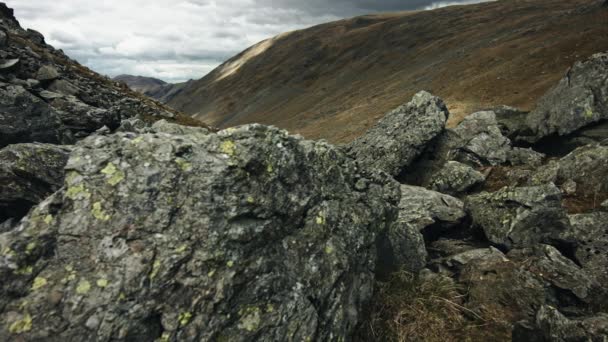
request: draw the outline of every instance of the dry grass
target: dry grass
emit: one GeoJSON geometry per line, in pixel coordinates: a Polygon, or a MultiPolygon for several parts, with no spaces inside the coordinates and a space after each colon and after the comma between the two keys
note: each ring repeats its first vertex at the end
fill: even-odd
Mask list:
{"type": "Polygon", "coordinates": [[[396,341],[400,342],[411,341],[447,342],[456,341],[510,341],[511,323],[504,320],[505,316],[498,310],[485,310],[481,313],[473,311],[466,307],[466,297],[463,289],[448,278],[438,277],[430,279],[422,279],[406,272],[400,272],[395,274],[389,281],[379,284],[373,303],[369,320],[363,326],[356,340],[365,341],[396,341]]]}

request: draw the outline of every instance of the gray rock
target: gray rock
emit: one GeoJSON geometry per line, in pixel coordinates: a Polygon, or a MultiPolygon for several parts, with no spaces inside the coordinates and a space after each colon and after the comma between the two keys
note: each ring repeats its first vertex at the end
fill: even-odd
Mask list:
{"type": "Polygon", "coordinates": [[[70,130],[76,137],[84,137],[104,126],[107,126],[112,129],[116,129],[120,125],[121,119],[120,113],[115,111],[91,106],[79,101],[76,97],[71,96],[54,100],[52,104],[54,108],[58,110],[57,112],[64,126],[70,130]]]}
{"type": "Polygon", "coordinates": [[[7,46],[8,44],[8,34],[4,30],[0,29],[0,48],[3,48],[7,46]]]}
{"type": "Polygon", "coordinates": [[[485,182],[485,177],[483,174],[469,166],[455,161],[449,161],[436,173],[431,178],[428,185],[432,190],[455,196],[465,193],[471,189],[485,182]]]}
{"type": "Polygon", "coordinates": [[[189,127],[177,124],[167,122],[167,121],[163,119],[154,123],[151,127],[151,131],[159,133],[173,134],[178,135],[204,135],[209,134],[209,130],[205,128],[195,127],[189,127]]]}
{"type": "Polygon", "coordinates": [[[47,101],[51,101],[55,99],[64,97],[64,95],[49,91],[43,90],[45,91],[41,91],[39,95],[44,99],[47,101]]]}
{"type": "Polygon", "coordinates": [[[498,259],[504,262],[509,261],[502,252],[497,249],[493,247],[488,248],[483,248],[468,250],[459,254],[453,255],[441,260],[442,264],[450,268],[455,269],[460,269],[464,266],[474,261],[479,259],[483,259],[486,261],[492,259],[498,259]]]}
{"type": "Polygon", "coordinates": [[[123,132],[142,133],[146,133],[148,128],[149,128],[149,124],[137,118],[128,118],[130,119],[125,119],[121,121],[120,126],[114,131],[119,132],[123,132]]]}
{"type": "Polygon", "coordinates": [[[547,243],[558,239],[561,233],[569,228],[568,218],[561,204],[561,191],[553,184],[533,187],[506,187],[494,193],[483,193],[468,197],[466,201],[466,208],[470,211],[474,225],[482,228],[489,241],[508,249],[519,247],[529,247],[542,242],[547,243]]]}
{"type": "Polygon", "coordinates": [[[556,248],[546,245],[537,245],[532,248],[511,251],[506,255],[506,259],[498,257],[486,258],[478,258],[470,261],[463,267],[458,280],[467,290],[468,298],[467,307],[473,310],[480,310],[489,309],[497,313],[507,313],[507,319],[513,322],[534,319],[537,309],[544,304],[560,308],[567,308],[576,303],[581,311],[590,311],[597,303],[606,302],[606,290],[571,260],[563,256],[556,248]]]}
{"type": "Polygon", "coordinates": [[[571,225],[570,229],[563,233],[562,239],[569,242],[574,248],[574,256],[577,262],[591,275],[601,283],[607,284],[608,280],[608,212],[595,212],[595,213],[571,215],[569,217],[571,225]]]}
{"type": "Polygon", "coordinates": [[[28,39],[35,43],[39,45],[46,45],[44,36],[39,32],[35,30],[31,29],[27,29],[26,32],[28,39]]]}
{"type": "Polygon", "coordinates": [[[529,113],[513,107],[507,106],[500,106],[490,110],[495,113],[497,122],[500,129],[503,135],[509,138],[513,138],[524,133],[527,128],[525,124],[526,117],[529,113]]]}
{"type": "Polygon", "coordinates": [[[513,148],[507,152],[507,159],[510,165],[515,166],[521,166],[521,165],[533,167],[533,168],[541,166],[543,163],[543,161],[546,157],[546,155],[535,151],[530,148],[513,148]]]}
{"type": "Polygon", "coordinates": [[[78,95],[80,91],[80,89],[68,81],[64,80],[56,80],[52,83],[51,83],[47,89],[50,91],[68,96],[71,95],[78,95]]]}
{"type": "Polygon", "coordinates": [[[67,161],[69,152],[68,148],[45,144],[17,144],[8,146],[0,150],[0,190],[0,222],[12,218],[19,219],[27,214],[30,208],[39,203],[62,186],[64,175],[64,167],[67,161]]]}
{"type": "Polygon", "coordinates": [[[379,251],[380,255],[379,275],[403,269],[413,272],[417,272],[424,268],[426,264],[427,254],[424,236],[437,235],[442,231],[458,224],[466,215],[464,211],[464,204],[459,200],[453,197],[419,187],[402,185],[398,219],[381,239],[379,251]]]}
{"type": "Polygon", "coordinates": [[[0,148],[10,144],[27,142],[66,143],[71,141],[70,136],[63,127],[57,111],[50,107],[43,101],[29,92],[21,86],[9,86],[5,88],[0,88],[0,148]]]}
{"type": "Polygon", "coordinates": [[[416,157],[420,155],[428,143],[443,131],[449,114],[448,110],[442,100],[426,92],[420,92],[413,97],[412,101],[390,112],[372,128],[348,146],[351,155],[358,160],[361,165],[368,168],[384,171],[394,176],[399,175],[403,169],[409,165],[416,157]]]}
{"type": "Polygon", "coordinates": [[[548,305],[542,305],[534,320],[519,322],[515,327],[513,333],[513,341],[529,341],[536,342],[553,341],[557,342],[562,341],[604,341],[608,340],[608,315],[603,313],[590,317],[576,318],[570,319],[565,316],[555,307],[548,305]]]}
{"type": "Polygon", "coordinates": [[[563,79],[540,100],[537,106],[527,117],[526,123],[533,135],[519,137],[519,139],[531,142],[535,142],[551,134],[566,135],[588,125],[608,118],[608,81],[608,53],[598,53],[587,60],[578,62],[571,68],[563,79]]]}
{"type": "Polygon", "coordinates": [[[11,71],[15,69],[19,66],[20,60],[21,59],[9,59],[7,60],[0,60],[0,71],[5,72],[11,71]]]}
{"type": "Polygon", "coordinates": [[[60,75],[56,68],[52,66],[48,65],[43,65],[45,66],[40,67],[36,75],[36,79],[41,82],[49,82],[54,80],[60,77],[60,75]]]}
{"type": "Polygon", "coordinates": [[[18,228],[0,236],[0,290],[0,320],[7,323],[0,330],[0,340],[14,340],[17,333],[25,340],[147,340],[245,341],[254,340],[349,340],[373,291],[376,234],[387,229],[396,217],[399,191],[393,180],[386,174],[359,174],[355,163],[338,149],[322,142],[307,141],[287,135],[284,131],[255,124],[213,134],[187,135],[121,133],[107,136],[91,136],[79,143],[68,161],[65,186],[29,213],[18,228]]]}
{"type": "Polygon", "coordinates": [[[601,205],[601,207],[605,210],[607,210],[608,208],[608,200],[604,201],[601,205]]]}

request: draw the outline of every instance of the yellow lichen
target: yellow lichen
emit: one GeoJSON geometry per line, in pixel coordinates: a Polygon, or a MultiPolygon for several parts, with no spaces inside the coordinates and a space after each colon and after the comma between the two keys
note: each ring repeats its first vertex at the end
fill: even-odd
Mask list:
{"type": "Polygon", "coordinates": [[[159,260],[155,260],[153,264],[151,273],[150,274],[150,279],[154,279],[158,274],[161,266],[161,262],[159,260]]]}
{"type": "Polygon", "coordinates": [[[268,163],[267,166],[267,172],[269,173],[273,173],[274,171],[273,165],[270,163],[268,163]]]}
{"type": "Polygon", "coordinates": [[[34,242],[31,242],[26,245],[26,254],[30,254],[37,246],[37,244],[34,240],[34,242]]]}
{"type": "Polygon", "coordinates": [[[217,270],[210,270],[212,271],[208,272],[208,274],[207,274],[209,278],[213,277],[215,275],[216,271],[217,270]]]}
{"type": "Polygon", "coordinates": [[[170,334],[167,332],[163,332],[163,333],[160,338],[159,338],[155,341],[162,342],[169,342],[170,340],[170,334]]]}
{"type": "Polygon", "coordinates": [[[226,263],[227,267],[232,268],[234,265],[234,261],[231,260],[226,263]]]}
{"type": "Polygon", "coordinates": [[[334,252],[334,248],[330,245],[327,245],[325,248],[325,253],[328,254],[332,254],[334,252]]]}
{"type": "Polygon", "coordinates": [[[108,280],[104,278],[99,278],[96,283],[98,287],[102,288],[106,288],[109,284],[109,282],[108,280]]]}
{"type": "Polygon", "coordinates": [[[275,312],[274,311],[274,306],[271,304],[267,304],[266,308],[266,312],[269,313],[275,312]]]}
{"type": "Polygon", "coordinates": [[[32,266],[28,266],[23,268],[16,270],[15,272],[16,274],[21,275],[31,275],[33,272],[33,268],[32,266]]]}
{"type": "Polygon", "coordinates": [[[324,213],[320,211],[316,218],[316,223],[320,225],[324,225],[326,223],[326,219],[324,213]]]}
{"type": "Polygon", "coordinates": [[[131,143],[136,144],[138,144],[142,142],[143,141],[143,137],[142,136],[138,136],[140,137],[134,138],[135,139],[131,140],[131,143]]]}
{"type": "Polygon", "coordinates": [[[182,171],[188,171],[192,170],[192,164],[190,163],[186,160],[178,157],[178,158],[175,159],[175,163],[179,166],[182,171]]]}
{"type": "Polygon", "coordinates": [[[184,312],[179,315],[178,319],[180,326],[186,326],[190,321],[192,317],[192,314],[189,312],[184,312]]]}
{"type": "Polygon", "coordinates": [[[99,220],[103,221],[107,221],[110,219],[110,215],[109,215],[102,209],[102,205],[101,202],[97,202],[93,204],[93,208],[91,212],[93,216],[94,217],[99,220]]]}
{"type": "Polygon", "coordinates": [[[50,225],[52,223],[53,217],[53,216],[49,214],[45,216],[44,221],[47,225],[50,225]]]}
{"type": "Polygon", "coordinates": [[[110,162],[107,165],[101,172],[107,176],[107,183],[113,186],[114,186],[120,183],[125,177],[125,175],[123,171],[117,168],[114,164],[110,162]]]}
{"type": "Polygon", "coordinates": [[[76,291],[76,293],[81,294],[86,294],[90,291],[91,287],[91,285],[89,281],[85,279],[81,279],[77,286],[76,291]]]}
{"type": "Polygon", "coordinates": [[[247,202],[251,204],[254,204],[255,202],[255,200],[252,196],[248,196],[247,198],[247,202]]]}
{"type": "Polygon", "coordinates": [[[34,291],[39,289],[47,285],[48,281],[45,278],[41,277],[36,277],[33,282],[32,286],[32,290],[34,291]]]}
{"type": "Polygon", "coordinates": [[[220,147],[221,151],[226,154],[232,156],[234,155],[236,150],[236,146],[234,142],[229,140],[222,142],[221,146],[220,147]]]}
{"type": "Polygon", "coordinates": [[[254,331],[258,329],[261,322],[260,311],[259,307],[250,307],[239,312],[243,316],[238,324],[238,328],[246,330],[250,332],[254,331]]]}
{"type": "Polygon", "coordinates": [[[83,183],[78,185],[69,187],[66,193],[67,197],[73,200],[76,200],[80,198],[80,197],[85,198],[90,198],[90,194],[86,189],[83,183]]]}
{"type": "Polygon", "coordinates": [[[30,315],[26,313],[26,314],[23,315],[23,318],[11,324],[9,328],[9,332],[13,334],[19,334],[30,331],[32,328],[32,319],[30,315]]]}
{"type": "Polygon", "coordinates": [[[180,254],[185,252],[187,250],[188,246],[189,245],[183,245],[175,249],[176,254],[177,253],[181,253],[180,254]]]}

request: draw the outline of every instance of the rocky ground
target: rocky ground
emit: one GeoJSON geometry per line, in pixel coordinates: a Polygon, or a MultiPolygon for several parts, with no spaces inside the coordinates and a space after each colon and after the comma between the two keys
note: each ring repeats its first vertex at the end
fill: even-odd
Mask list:
{"type": "Polygon", "coordinates": [[[337,146],[292,135],[277,128],[255,124],[218,131],[178,124],[186,119],[89,71],[46,44],[39,33],[22,30],[7,7],[0,4],[0,58],[0,184],[0,341],[275,341],[426,340],[603,341],[608,339],[608,140],[607,130],[608,54],[599,54],[577,63],[529,114],[508,106],[471,114],[455,128],[445,128],[450,114],[442,99],[421,91],[408,103],[390,112],[366,134],[348,145],[337,146]]]}

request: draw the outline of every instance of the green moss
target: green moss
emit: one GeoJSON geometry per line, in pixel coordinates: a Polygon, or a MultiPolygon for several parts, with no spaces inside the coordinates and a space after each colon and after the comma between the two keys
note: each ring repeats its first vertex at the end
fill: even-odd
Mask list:
{"type": "Polygon", "coordinates": [[[178,319],[180,326],[184,326],[188,325],[192,317],[192,313],[188,312],[184,312],[179,315],[178,319]]]}

